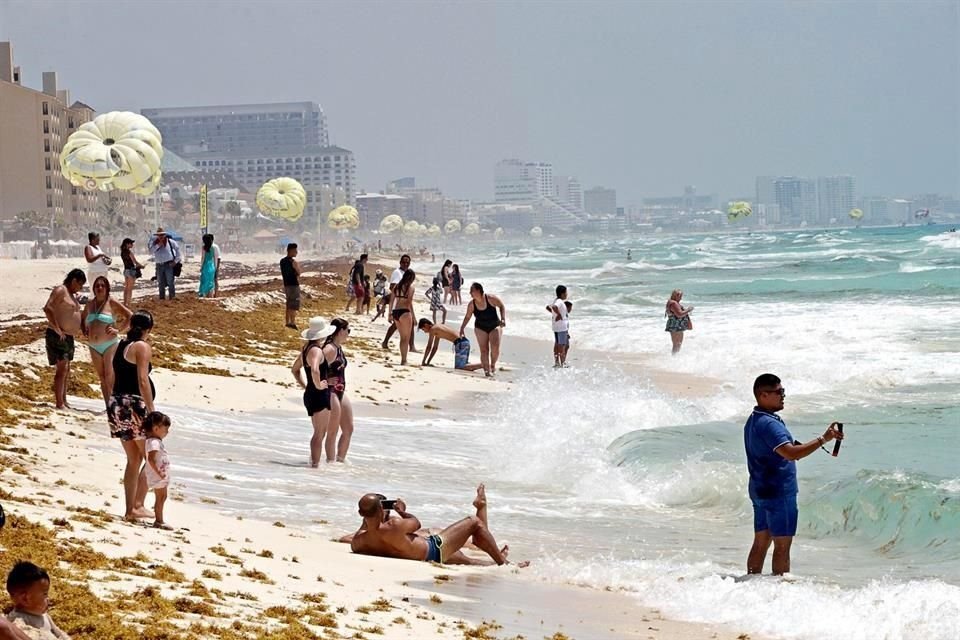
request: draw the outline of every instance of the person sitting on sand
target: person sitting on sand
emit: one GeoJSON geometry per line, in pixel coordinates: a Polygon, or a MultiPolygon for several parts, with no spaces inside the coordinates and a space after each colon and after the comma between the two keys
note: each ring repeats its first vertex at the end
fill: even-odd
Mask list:
{"type": "Polygon", "coordinates": [[[49,608],[48,596],[50,585],[50,577],[44,569],[30,562],[20,561],[15,564],[9,573],[6,582],[7,591],[14,603],[14,607],[7,616],[7,621],[29,633],[31,637],[52,638],[58,640],[70,640],[70,636],[57,627],[47,612],[49,608]]]}
{"type": "Polygon", "coordinates": [[[429,338],[423,357],[422,366],[432,366],[432,361],[437,351],[441,339],[450,341],[453,345],[455,359],[454,368],[458,370],[473,371],[484,368],[482,364],[468,364],[470,351],[470,343],[467,338],[458,336],[455,330],[443,324],[435,324],[426,318],[421,318],[418,324],[418,329],[428,334],[429,338]]]}
{"type": "MultiPolygon", "coordinates": [[[[387,501],[381,493],[366,493],[359,501],[358,508],[364,522],[350,540],[351,550],[359,554],[440,563],[486,565],[494,564],[501,565],[508,563],[509,546],[499,548],[487,525],[485,486],[481,483],[477,490],[477,495],[473,503],[477,510],[476,515],[467,517],[447,527],[438,533],[424,537],[415,533],[422,528],[420,521],[406,510],[406,505],[403,500],[387,501]],[[490,561],[473,559],[462,553],[461,549],[471,540],[473,544],[490,556],[490,561]],[[391,516],[384,504],[396,511],[397,516],[391,516]]],[[[518,565],[525,568],[529,563],[525,562],[518,565]]]]}

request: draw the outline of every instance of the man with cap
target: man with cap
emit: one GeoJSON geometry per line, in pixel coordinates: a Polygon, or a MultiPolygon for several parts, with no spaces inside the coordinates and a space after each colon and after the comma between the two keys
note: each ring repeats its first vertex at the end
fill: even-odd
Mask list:
{"type": "Polygon", "coordinates": [[[182,265],[182,255],[179,247],[175,240],[169,236],[162,227],[159,227],[147,246],[153,255],[155,262],[159,294],[161,300],[166,299],[166,292],[169,288],[169,296],[171,300],[175,298],[175,279],[179,270],[176,265],[182,265]]]}

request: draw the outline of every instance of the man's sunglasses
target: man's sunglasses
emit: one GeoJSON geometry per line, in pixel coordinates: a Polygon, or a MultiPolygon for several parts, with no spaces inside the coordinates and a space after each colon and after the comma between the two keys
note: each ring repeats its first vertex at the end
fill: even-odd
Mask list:
{"type": "Polygon", "coordinates": [[[786,393],[786,392],[785,388],[779,388],[781,389],[767,390],[763,391],[763,393],[778,394],[781,398],[785,397],[786,393]]]}

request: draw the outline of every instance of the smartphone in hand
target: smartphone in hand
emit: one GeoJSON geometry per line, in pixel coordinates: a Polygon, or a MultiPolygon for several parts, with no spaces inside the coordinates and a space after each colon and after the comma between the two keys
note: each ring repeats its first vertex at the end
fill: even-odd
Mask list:
{"type": "MultiPolygon", "coordinates": [[[[833,457],[837,457],[843,440],[836,439],[832,454],[833,457]]],[[[837,429],[842,435],[843,431],[843,423],[837,423],[837,429]]]]}
{"type": "Polygon", "coordinates": [[[383,509],[387,511],[396,509],[395,508],[397,500],[395,499],[391,500],[385,499],[380,501],[383,509]]]}

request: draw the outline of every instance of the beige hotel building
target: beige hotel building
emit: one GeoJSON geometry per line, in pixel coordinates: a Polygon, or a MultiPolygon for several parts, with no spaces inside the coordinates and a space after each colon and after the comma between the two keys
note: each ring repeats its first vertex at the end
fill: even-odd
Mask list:
{"type": "MultiPolygon", "coordinates": [[[[94,119],[94,110],[81,102],[70,103],[70,91],[58,88],[56,73],[51,71],[42,73],[42,92],[22,85],[20,68],[14,65],[11,42],[0,42],[0,221],[11,220],[24,211],[36,211],[49,220],[48,224],[96,226],[98,208],[108,201],[108,195],[73,187],[62,175],[59,166],[59,155],[69,135],[83,123],[94,119]]],[[[113,193],[113,197],[120,197],[124,214],[134,213],[129,207],[139,207],[129,194],[113,193]]]]}

